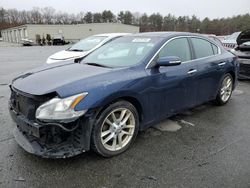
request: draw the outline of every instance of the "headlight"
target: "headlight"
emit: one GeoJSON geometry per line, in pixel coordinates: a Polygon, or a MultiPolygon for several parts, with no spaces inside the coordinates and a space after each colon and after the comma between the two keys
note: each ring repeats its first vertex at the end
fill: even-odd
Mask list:
{"type": "Polygon", "coordinates": [[[82,100],[85,98],[88,93],[83,93],[81,94],[75,95],[70,97],[61,99],[56,97],[41,105],[36,111],[36,117],[37,119],[46,120],[57,120],[72,119],[80,116],[86,113],[87,110],[77,111],[74,110],[76,105],[82,100]]]}

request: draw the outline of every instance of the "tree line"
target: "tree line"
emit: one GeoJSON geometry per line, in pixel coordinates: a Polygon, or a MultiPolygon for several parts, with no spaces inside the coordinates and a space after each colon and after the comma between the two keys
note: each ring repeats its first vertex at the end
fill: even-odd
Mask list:
{"type": "Polygon", "coordinates": [[[31,10],[26,10],[8,9],[0,8],[0,30],[5,28],[19,25],[24,24],[71,24],[94,23],[120,23],[132,25],[139,26],[141,32],[156,31],[179,31],[194,32],[211,34],[222,35],[227,35],[237,31],[241,31],[250,28],[250,14],[241,15],[235,16],[228,18],[212,19],[206,18],[202,20],[195,15],[191,16],[181,16],[177,17],[171,14],[168,14],[164,16],[159,13],[154,13],[149,15],[145,13],[143,14],[136,12],[124,11],[120,11],[117,15],[113,13],[109,10],[105,10],[102,12],[80,12],[76,14],[70,14],[66,12],[56,11],[53,7],[49,7],[41,8],[35,7],[31,10]]]}

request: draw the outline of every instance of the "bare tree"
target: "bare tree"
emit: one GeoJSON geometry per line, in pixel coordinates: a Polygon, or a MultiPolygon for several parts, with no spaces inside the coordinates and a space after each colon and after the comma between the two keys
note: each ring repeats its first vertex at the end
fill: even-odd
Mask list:
{"type": "Polygon", "coordinates": [[[59,12],[55,14],[55,17],[54,15],[57,24],[68,24],[69,22],[69,15],[67,13],[63,12],[59,12]]]}
{"type": "Polygon", "coordinates": [[[41,9],[43,20],[44,18],[44,23],[49,24],[53,23],[52,22],[52,18],[53,18],[55,13],[55,9],[51,7],[46,7],[41,9]]]}
{"type": "Polygon", "coordinates": [[[84,19],[85,13],[81,11],[81,13],[80,11],[77,15],[77,19],[80,23],[84,23],[84,19]]]}
{"type": "Polygon", "coordinates": [[[24,10],[19,13],[21,23],[23,24],[27,23],[27,11],[24,10]]]}
{"type": "Polygon", "coordinates": [[[7,12],[7,13],[10,23],[20,23],[19,14],[18,16],[18,11],[15,9],[9,9],[7,12]]]}
{"type": "Polygon", "coordinates": [[[43,21],[42,20],[42,16],[41,9],[38,7],[32,7],[34,8],[30,11],[30,15],[32,22],[32,23],[39,24],[37,23],[42,23],[43,21]]]}
{"type": "Polygon", "coordinates": [[[77,18],[75,14],[68,14],[68,24],[77,24],[78,22],[77,23],[77,18]]]}

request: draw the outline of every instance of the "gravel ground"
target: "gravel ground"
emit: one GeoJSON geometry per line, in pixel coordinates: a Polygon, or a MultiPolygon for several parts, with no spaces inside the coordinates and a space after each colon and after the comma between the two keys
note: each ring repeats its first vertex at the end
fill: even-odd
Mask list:
{"type": "Polygon", "coordinates": [[[250,82],[240,82],[230,101],[226,106],[218,107],[208,104],[203,105],[185,112],[173,118],[174,122],[169,121],[163,122],[156,128],[152,128],[140,133],[134,145],[122,155],[108,159],[101,158],[92,152],[88,152],[73,158],[61,160],[55,160],[43,159],[29,154],[19,147],[13,138],[12,132],[14,125],[8,113],[7,103],[10,92],[8,85],[14,77],[27,70],[43,64],[48,56],[59,50],[67,48],[66,46],[36,47],[13,47],[0,43],[0,128],[0,187],[14,188],[19,187],[86,187],[105,188],[114,187],[156,187],[227,187],[250,187],[250,118],[249,114],[250,108],[250,82]],[[168,129],[163,127],[169,125],[173,126],[168,129]],[[177,128],[172,124],[177,123],[177,128]]]}

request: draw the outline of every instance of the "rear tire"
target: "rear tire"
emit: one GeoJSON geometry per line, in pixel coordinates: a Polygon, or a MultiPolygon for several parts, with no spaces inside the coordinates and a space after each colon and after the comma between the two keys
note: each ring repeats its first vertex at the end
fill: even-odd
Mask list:
{"type": "Polygon", "coordinates": [[[224,105],[228,102],[231,97],[233,89],[233,78],[230,73],[226,74],[225,74],[220,85],[220,89],[219,90],[216,98],[215,103],[220,106],[223,105],[224,105]]]}
{"type": "Polygon", "coordinates": [[[122,153],[127,150],[134,141],[137,135],[139,128],[139,118],[138,113],[135,107],[130,103],[126,101],[120,101],[113,103],[103,110],[100,115],[95,122],[93,126],[91,138],[91,149],[101,156],[106,157],[110,157],[118,155],[122,153]]]}

